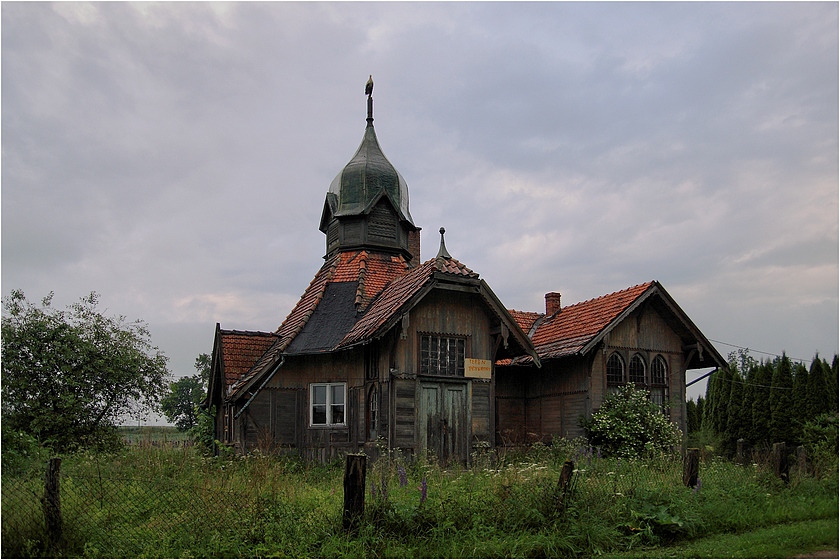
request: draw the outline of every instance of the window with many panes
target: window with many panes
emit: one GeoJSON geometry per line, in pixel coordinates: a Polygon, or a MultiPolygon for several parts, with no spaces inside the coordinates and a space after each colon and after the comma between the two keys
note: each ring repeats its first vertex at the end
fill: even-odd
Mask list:
{"type": "Polygon", "coordinates": [[[656,355],[651,363],[648,372],[645,360],[641,354],[637,353],[631,357],[627,370],[627,374],[625,378],[625,361],[618,352],[612,352],[609,357],[606,364],[607,389],[610,394],[618,391],[619,387],[629,382],[646,389],[650,392],[650,399],[665,412],[668,395],[668,377],[667,364],[662,355],[656,355]]]}
{"type": "Polygon", "coordinates": [[[310,400],[311,426],[343,426],[345,423],[345,403],[346,383],[316,383],[310,385],[310,400]]]}
{"type": "Polygon", "coordinates": [[[641,385],[645,385],[645,362],[639,354],[635,354],[631,359],[629,367],[629,382],[641,385]]]}
{"type": "Polygon", "coordinates": [[[651,363],[650,386],[651,396],[651,400],[657,404],[664,410],[667,398],[667,390],[668,380],[667,365],[664,359],[661,355],[657,355],[651,363]]]}
{"type": "Polygon", "coordinates": [[[618,353],[612,353],[609,357],[606,365],[608,385],[616,385],[625,383],[624,373],[625,369],[623,360],[618,353]]]}
{"type": "Polygon", "coordinates": [[[428,375],[455,376],[463,376],[466,341],[465,337],[450,337],[431,335],[421,335],[420,362],[420,373],[428,375]]]}

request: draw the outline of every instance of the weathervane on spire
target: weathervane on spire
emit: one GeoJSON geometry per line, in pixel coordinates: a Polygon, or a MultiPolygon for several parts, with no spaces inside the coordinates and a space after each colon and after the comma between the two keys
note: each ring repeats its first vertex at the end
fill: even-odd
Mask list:
{"type": "Polygon", "coordinates": [[[370,75],[365,87],[365,93],[368,97],[367,102],[367,122],[369,127],[373,127],[373,104],[372,95],[373,87],[374,83],[372,79],[372,75],[370,75]]]}

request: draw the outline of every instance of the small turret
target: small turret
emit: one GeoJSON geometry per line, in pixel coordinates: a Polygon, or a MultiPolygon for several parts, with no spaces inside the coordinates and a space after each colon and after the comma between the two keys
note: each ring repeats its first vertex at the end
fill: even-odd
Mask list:
{"type": "Polygon", "coordinates": [[[373,125],[373,82],[372,75],[365,87],[367,98],[367,123],[361,144],[350,161],[338,174],[332,182],[327,193],[319,229],[327,235],[326,251],[328,256],[337,251],[360,249],[391,251],[402,254],[410,261],[418,261],[419,255],[414,255],[415,238],[418,231],[409,212],[408,187],[403,177],[387,159],[381,149],[373,125]]]}

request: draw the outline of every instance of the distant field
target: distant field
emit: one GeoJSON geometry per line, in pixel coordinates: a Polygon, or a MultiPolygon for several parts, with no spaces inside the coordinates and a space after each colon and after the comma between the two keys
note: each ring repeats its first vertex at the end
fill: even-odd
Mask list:
{"type": "Polygon", "coordinates": [[[137,444],[145,442],[152,443],[181,442],[189,439],[188,433],[179,431],[173,426],[122,426],[117,429],[124,439],[130,444],[137,444]]]}

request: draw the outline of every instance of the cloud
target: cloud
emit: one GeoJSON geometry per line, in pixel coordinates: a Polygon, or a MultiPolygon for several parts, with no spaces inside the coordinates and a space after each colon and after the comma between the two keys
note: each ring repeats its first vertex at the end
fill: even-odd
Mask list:
{"type": "Polygon", "coordinates": [[[212,344],[212,327],[270,330],[279,325],[323,262],[324,238],[317,226],[328,184],[357,148],[365,126],[364,82],[374,74],[376,133],[385,152],[409,183],[412,215],[422,229],[423,258],[433,257],[444,225],[450,253],[481,274],[510,308],[541,310],[545,291],[560,291],[568,304],[653,279],[659,279],[709,337],[732,343],[807,354],[838,351],[838,7],[829,3],[665,3],[643,4],[585,3],[3,3],[2,8],[2,278],[4,290],[21,287],[33,298],[55,289],[57,304],[97,289],[112,311],[148,320],[162,350],[178,356],[177,371],[191,373],[190,353],[212,344]]]}

